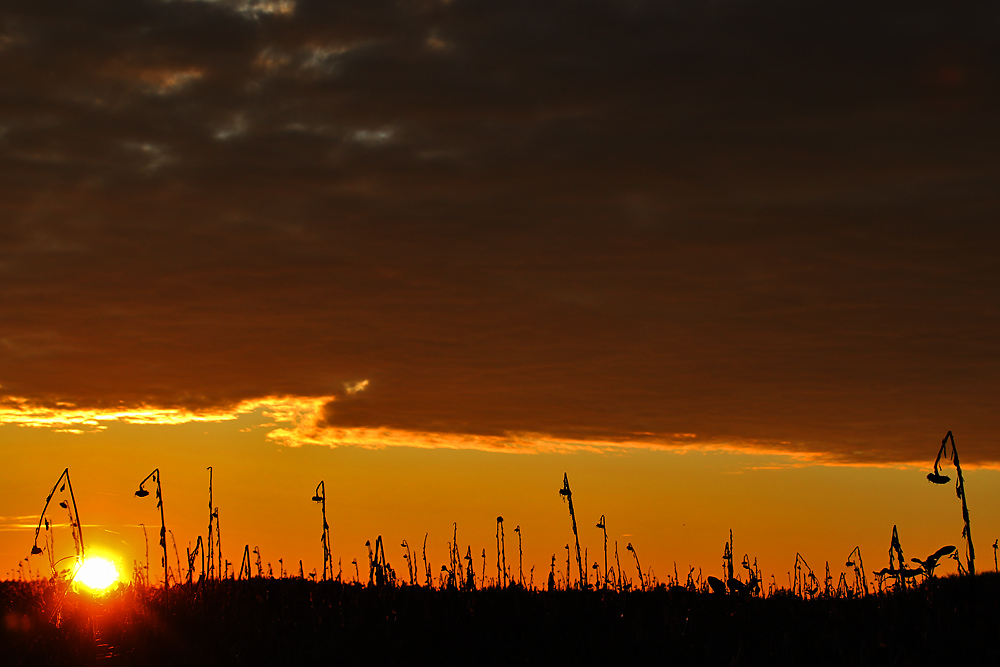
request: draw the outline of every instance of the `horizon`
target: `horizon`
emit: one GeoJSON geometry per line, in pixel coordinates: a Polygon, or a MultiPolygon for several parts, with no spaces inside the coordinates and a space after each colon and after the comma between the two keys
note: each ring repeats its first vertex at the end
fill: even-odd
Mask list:
{"type": "MultiPolygon", "coordinates": [[[[566,546],[574,544],[567,505],[559,496],[563,472],[570,477],[582,549],[588,563],[603,563],[603,535],[595,526],[606,515],[612,571],[616,541],[623,573],[635,575],[633,557],[624,547],[632,542],[643,568],[663,583],[674,576],[718,576],[722,571],[722,548],[733,530],[736,563],[745,555],[764,572],[764,586],[786,587],[798,552],[818,574],[828,565],[836,582],[853,547],[860,547],[869,576],[886,565],[890,532],[897,525],[906,558],[926,556],[949,543],[966,562],[960,504],[950,484],[940,487],[926,481],[933,464],[887,467],[810,464],[789,456],[649,449],[511,454],[479,451],[274,445],[265,429],[279,426],[257,411],[230,423],[170,425],[111,425],[105,430],[83,435],[7,426],[26,434],[27,446],[44,458],[67,457],[88,551],[115,560],[124,581],[134,577],[133,566],[146,562],[142,522],[149,536],[150,582],[163,582],[154,497],[134,498],[139,483],[155,466],[157,446],[173,441],[186,465],[161,466],[170,571],[177,571],[174,543],[184,571],[186,550],[207,533],[208,470],[199,463],[213,459],[213,499],[218,510],[224,558],[235,574],[245,546],[260,549],[265,569],[297,575],[299,558],[305,573],[322,572],[320,508],[311,498],[319,481],[325,482],[333,562],[345,582],[355,579],[354,558],[363,583],[367,558],[365,543],[383,537],[387,559],[402,579],[407,576],[402,539],[419,555],[425,535],[436,586],[456,522],[460,551],[472,547],[476,577],[483,575],[482,549],[486,551],[486,577],[496,576],[496,516],[503,516],[507,568],[517,574],[515,526],[522,529],[525,579],[542,588],[553,554],[559,578],[564,579],[566,546]],[[91,447],[79,439],[102,439],[118,463],[112,467],[90,455],[91,447]],[[376,486],[352,475],[367,468],[381,471],[376,486]],[[464,476],[465,470],[490,466],[492,474],[479,479],[464,476]],[[126,470],[131,442],[144,439],[150,450],[134,452],[126,470]]],[[[35,465],[31,471],[9,466],[1,475],[0,503],[24,513],[0,518],[0,552],[7,578],[18,578],[18,562],[28,555],[41,507],[58,474],[35,465]]],[[[989,571],[991,538],[1000,532],[996,518],[987,511],[1000,497],[994,468],[963,469],[978,548],[978,571],[989,571]]],[[[54,500],[46,515],[52,523],[59,558],[74,555],[71,533],[54,500]]],[[[36,575],[49,575],[46,555],[31,560],[36,575]]],[[[946,558],[937,574],[956,573],[957,565],[946,558]]]]}

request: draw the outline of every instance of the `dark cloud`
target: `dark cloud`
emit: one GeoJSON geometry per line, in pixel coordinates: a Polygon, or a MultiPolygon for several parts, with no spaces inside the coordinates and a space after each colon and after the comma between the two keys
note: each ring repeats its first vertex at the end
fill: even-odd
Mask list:
{"type": "Polygon", "coordinates": [[[996,460],[998,362],[998,165],[996,9],[984,2],[940,9],[934,3],[860,3],[432,2],[131,2],[9,3],[0,12],[0,314],[0,384],[8,395],[89,406],[136,404],[205,408],[268,395],[340,396],[326,410],[327,424],[481,435],[531,431],[569,439],[629,440],[696,432],[702,442],[734,441],[863,461],[920,459],[949,427],[964,435],[966,460],[996,460]],[[346,396],[344,385],[370,379],[366,391],[346,396]]]}

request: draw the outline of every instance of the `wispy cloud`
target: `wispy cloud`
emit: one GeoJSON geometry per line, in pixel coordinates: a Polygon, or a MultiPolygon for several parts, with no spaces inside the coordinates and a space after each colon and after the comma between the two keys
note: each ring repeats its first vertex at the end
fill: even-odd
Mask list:
{"type": "Polygon", "coordinates": [[[267,397],[250,401],[244,401],[232,406],[197,411],[183,408],[136,407],[132,408],[80,408],[69,404],[39,405],[28,399],[8,396],[0,399],[0,423],[79,433],[106,429],[110,423],[173,425],[194,422],[217,422],[230,421],[259,410],[262,414],[279,422],[299,422],[303,415],[319,414],[323,406],[335,397],[267,397]]]}

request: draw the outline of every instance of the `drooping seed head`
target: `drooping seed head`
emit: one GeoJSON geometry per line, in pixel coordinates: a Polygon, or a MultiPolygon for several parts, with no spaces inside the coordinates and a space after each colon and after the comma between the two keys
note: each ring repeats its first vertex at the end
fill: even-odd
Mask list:
{"type": "Polygon", "coordinates": [[[927,474],[927,479],[932,483],[940,485],[946,484],[950,481],[950,477],[946,475],[942,475],[935,472],[927,474]]]}

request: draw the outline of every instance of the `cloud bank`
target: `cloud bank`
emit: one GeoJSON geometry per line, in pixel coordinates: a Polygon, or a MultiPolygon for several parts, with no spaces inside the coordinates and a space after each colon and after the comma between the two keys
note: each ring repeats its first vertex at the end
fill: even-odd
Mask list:
{"type": "Polygon", "coordinates": [[[5,422],[46,407],[64,429],[99,414],[116,419],[227,414],[276,396],[307,397],[324,406],[309,422],[316,442],[421,437],[424,443],[516,443],[520,433],[557,442],[671,442],[672,434],[696,433],[699,441],[818,454],[837,461],[881,463],[924,459],[947,429],[955,430],[967,461],[997,461],[1000,273],[996,216],[1000,209],[996,10],[986,2],[941,9],[934,3],[845,3],[530,2],[98,1],[58,7],[14,0],[0,11],[0,370],[5,422]],[[370,384],[353,395],[344,388],[363,379],[370,384]]]}

